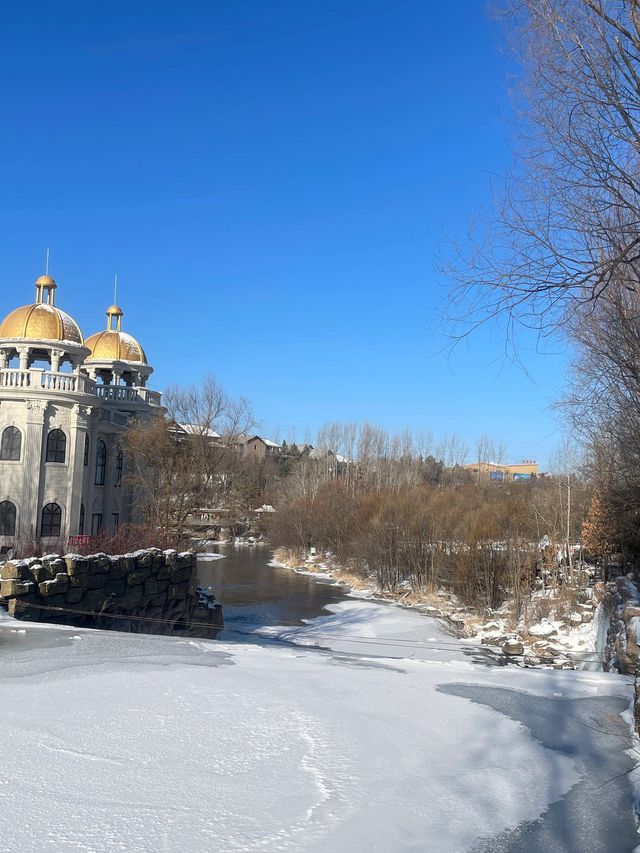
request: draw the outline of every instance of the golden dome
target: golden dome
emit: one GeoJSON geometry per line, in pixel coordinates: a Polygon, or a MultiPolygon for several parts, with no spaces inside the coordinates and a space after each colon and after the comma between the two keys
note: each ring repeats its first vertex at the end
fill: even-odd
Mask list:
{"type": "Polygon", "coordinates": [[[55,280],[51,276],[47,275],[42,275],[37,279],[35,283],[36,287],[44,286],[48,288],[56,288],[57,286],[55,280]]]}
{"type": "Polygon", "coordinates": [[[84,344],[92,351],[87,361],[125,361],[146,364],[146,356],[143,349],[136,339],[124,332],[115,330],[108,330],[91,335],[84,344]]]}
{"type": "Polygon", "coordinates": [[[86,342],[86,346],[92,351],[87,361],[123,361],[134,362],[147,365],[147,360],[144,350],[134,337],[121,331],[123,312],[115,303],[107,309],[107,329],[89,337],[86,342]]]}
{"type": "Polygon", "coordinates": [[[36,293],[35,303],[15,309],[0,323],[0,338],[56,341],[65,341],[83,345],[83,336],[76,322],[68,315],[55,306],[55,291],[57,286],[53,278],[48,275],[42,275],[35,281],[36,293]]]}
{"type": "Polygon", "coordinates": [[[83,344],[83,336],[76,322],[68,315],[52,304],[42,303],[36,303],[15,309],[0,323],[0,338],[17,339],[32,339],[52,341],[67,341],[79,344],[83,344]]]}

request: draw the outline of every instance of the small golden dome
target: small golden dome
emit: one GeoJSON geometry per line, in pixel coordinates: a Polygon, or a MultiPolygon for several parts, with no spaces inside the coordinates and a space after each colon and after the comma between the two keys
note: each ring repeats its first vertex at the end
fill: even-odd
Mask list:
{"type": "Polygon", "coordinates": [[[115,304],[107,308],[107,329],[89,337],[86,342],[86,346],[92,351],[87,361],[126,361],[147,365],[147,360],[144,350],[135,338],[121,330],[123,311],[115,304]]]}
{"type": "Polygon", "coordinates": [[[51,276],[47,275],[42,275],[37,279],[35,283],[36,287],[40,286],[44,286],[50,288],[56,288],[57,286],[55,280],[51,276]]]}
{"type": "Polygon", "coordinates": [[[0,338],[13,339],[29,339],[53,341],[67,341],[83,345],[83,336],[77,323],[68,315],[53,305],[44,303],[37,303],[16,308],[0,323],[0,338]]]}
{"type": "Polygon", "coordinates": [[[145,352],[137,340],[127,333],[116,330],[108,330],[91,335],[84,344],[92,351],[86,362],[97,361],[125,361],[143,364],[147,363],[145,352]]]}

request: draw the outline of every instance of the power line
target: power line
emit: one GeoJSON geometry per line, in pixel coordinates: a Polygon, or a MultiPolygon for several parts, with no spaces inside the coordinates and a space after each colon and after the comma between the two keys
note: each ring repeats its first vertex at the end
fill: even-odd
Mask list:
{"type": "MultiPolygon", "coordinates": [[[[402,647],[448,652],[456,650],[464,652],[481,652],[500,659],[535,657],[542,661],[546,659],[530,652],[508,655],[486,644],[470,643],[454,640],[433,642],[389,637],[375,639],[361,635],[351,635],[343,637],[329,634],[314,634],[307,637],[314,640],[338,641],[395,648],[402,647]]],[[[172,620],[162,619],[154,617],[132,616],[104,611],[100,612],[29,603],[19,601],[21,607],[38,610],[75,615],[85,615],[97,618],[117,619],[166,625],[171,624],[172,620]]],[[[254,638],[258,637],[276,642],[284,642],[295,645],[293,638],[289,638],[283,634],[277,635],[215,625],[209,623],[196,621],[186,622],[177,618],[176,623],[185,628],[205,628],[210,631],[233,633],[254,638]]],[[[594,652],[581,652],[573,650],[563,650],[560,654],[571,661],[575,658],[578,662],[590,660],[604,663],[603,658],[594,652]]],[[[293,628],[298,637],[305,637],[304,630],[293,628]]],[[[552,660],[561,657],[557,655],[552,660]]]]}

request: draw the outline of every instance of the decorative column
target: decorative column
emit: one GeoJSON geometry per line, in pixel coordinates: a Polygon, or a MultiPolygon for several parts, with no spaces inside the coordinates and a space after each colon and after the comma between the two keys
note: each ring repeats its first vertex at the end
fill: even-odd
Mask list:
{"type": "Polygon", "coordinates": [[[29,364],[29,347],[22,346],[18,348],[19,362],[19,368],[22,372],[28,370],[29,364]]]}
{"type": "Polygon", "coordinates": [[[24,474],[23,483],[22,506],[20,516],[20,537],[27,541],[35,539],[39,532],[40,516],[40,496],[43,474],[43,448],[44,426],[47,404],[46,400],[27,400],[25,404],[26,410],[26,425],[23,458],[23,468],[24,474]]]}
{"type": "MultiPolygon", "coordinates": [[[[79,529],[80,510],[83,494],[83,483],[85,471],[84,462],[84,455],[85,441],[92,407],[76,404],[71,408],[71,420],[69,456],[69,469],[66,500],[67,507],[65,536],[72,536],[77,534],[79,529]]],[[[85,531],[87,520],[87,512],[90,519],[90,509],[85,502],[85,531]]]]}
{"type": "Polygon", "coordinates": [[[60,360],[64,353],[60,350],[56,349],[51,349],[51,369],[53,373],[58,373],[60,368],[60,360]]]}

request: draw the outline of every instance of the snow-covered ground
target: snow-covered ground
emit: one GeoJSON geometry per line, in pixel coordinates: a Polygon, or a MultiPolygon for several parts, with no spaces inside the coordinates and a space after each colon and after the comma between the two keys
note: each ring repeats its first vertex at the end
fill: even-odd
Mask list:
{"type": "Polygon", "coordinates": [[[15,853],[42,851],[194,851],[292,851],[453,853],[474,848],[512,850],[515,836],[582,785],[580,800],[590,810],[589,847],[580,847],[579,826],[566,827],[577,846],[543,846],[544,850],[627,850],[632,846],[599,847],[598,807],[615,792],[616,835],[604,828],[602,838],[624,843],[630,839],[630,818],[619,809],[627,780],[597,788],[613,775],[608,756],[595,750],[592,728],[614,757],[618,774],[630,765],[619,736],[627,731],[618,714],[630,703],[631,679],[600,673],[546,671],[493,666],[423,616],[386,605],[348,600],[305,627],[271,632],[281,637],[252,645],[91,631],[0,621],[0,753],[0,850],[15,853]],[[495,707],[503,696],[526,697],[571,718],[573,708],[589,709],[583,738],[545,747],[547,734],[495,707]]]}

